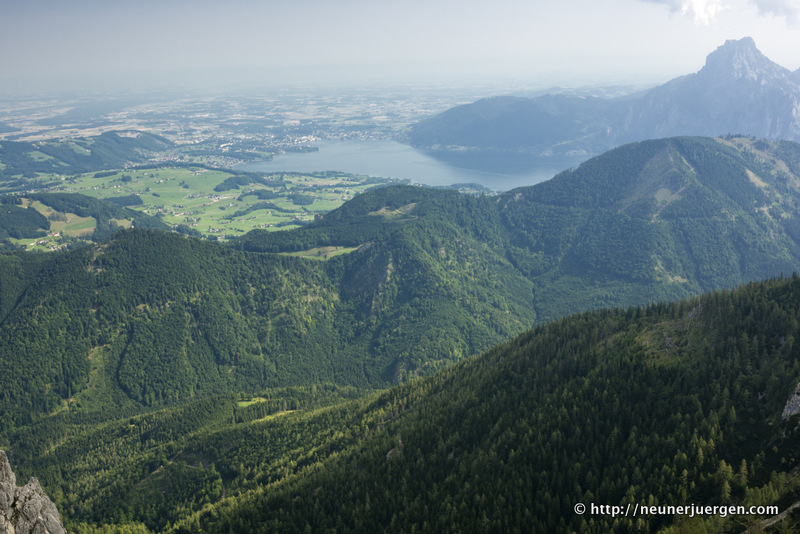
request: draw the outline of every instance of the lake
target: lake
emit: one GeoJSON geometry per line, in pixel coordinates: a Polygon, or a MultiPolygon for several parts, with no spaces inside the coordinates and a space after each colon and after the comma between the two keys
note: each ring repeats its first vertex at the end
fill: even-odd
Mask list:
{"type": "Polygon", "coordinates": [[[504,191],[518,187],[531,185],[550,179],[560,171],[576,166],[584,159],[547,158],[528,155],[504,155],[467,152],[423,151],[397,142],[385,140],[359,141],[328,141],[315,144],[319,151],[281,154],[271,160],[251,162],[235,166],[239,170],[265,172],[300,172],[337,171],[346,173],[403,179],[416,183],[434,186],[445,186],[462,183],[475,183],[496,191],[504,191]]]}

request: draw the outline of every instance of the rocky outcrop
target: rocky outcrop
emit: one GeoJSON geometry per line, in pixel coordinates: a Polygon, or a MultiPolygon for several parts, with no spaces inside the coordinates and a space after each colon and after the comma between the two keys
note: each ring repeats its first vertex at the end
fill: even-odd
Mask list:
{"type": "Polygon", "coordinates": [[[793,394],[789,399],[786,404],[782,413],[782,419],[787,419],[799,413],[800,413],[800,384],[799,382],[793,394]]]}
{"type": "Polygon", "coordinates": [[[620,127],[622,142],[678,135],[704,135],[745,134],[767,139],[800,140],[800,87],[789,70],[771,61],[759,51],[751,37],[738,40],[730,40],[709,55],[704,66],[699,72],[675,79],[648,92],[644,97],[633,103],[630,116],[620,127]]]}
{"type": "Polygon", "coordinates": [[[16,477],[11,468],[10,464],[4,451],[0,451],[0,534],[67,534],[61,523],[60,516],[53,502],[45,495],[36,478],[31,478],[28,483],[21,487],[16,487],[16,477]]]}

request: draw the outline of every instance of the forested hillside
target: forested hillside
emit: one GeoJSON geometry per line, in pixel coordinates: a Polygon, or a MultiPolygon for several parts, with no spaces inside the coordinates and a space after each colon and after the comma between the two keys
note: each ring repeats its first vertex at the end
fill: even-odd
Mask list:
{"type": "Polygon", "coordinates": [[[331,382],[355,385],[386,385],[417,369],[430,371],[463,358],[519,332],[534,322],[529,293],[517,295],[518,283],[501,284],[503,276],[514,276],[510,265],[491,266],[478,254],[459,250],[434,233],[426,235],[397,232],[387,242],[323,262],[273,254],[241,253],[211,243],[157,231],[123,230],[101,245],[46,256],[18,254],[0,255],[0,293],[3,297],[0,355],[5,371],[0,377],[0,405],[4,429],[29,422],[41,414],[61,409],[107,413],[124,406],[159,406],[199,396],[271,386],[331,382]],[[454,273],[444,268],[447,260],[454,273]]]}
{"type": "Polygon", "coordinates": [[[100,242],[122,227],[151,228],[168,231],[172,228],[156,217],[131,210],[111,201],[101,200],[75,193],[39,193],[23,195],[0,195],[0,249],[9,249],[26,248],[24,244],[28,240],[35,251],[35,241],[49,235],[58,234],[61,249],[77,248],[91,242],[100,242]]]}
{"type": "Polygon", "coordinates": [[[420,187],[387,187],[368,191],[304,228],[288,232],[252,232],[226,247],[157,231],[122,230],[102,244],[46,258],[13,254],[1,256],[0,283],[0,360],[9,372],[0,377],[1,428],[10,429],[60,409],[108,413],[109,406],[138,409],[168,405],[192,398],[269,386],[306,385],[328,382],[343,385],[381,387],[435,371],[519,333],[534,324],[584,310],[670,300],[755,279],[793,272],[800,258],[799,235],[800,145],[742,139],[677,138],[627,145],[542,184],[496,196],[472,196],[420,187]],[[290,256],[326,245],[352,250],[323,262],[290,256]]]}
{"type": "MultiPolygon", "coordinates": [[[[795,490],[787,474],[796,463],[791,428],[776,417],[799,378],[794,347],[798,282],[793,277],[669,306],[636,307],[795,271],[799,256],[800,145],[743,138],[672,138],[623,146],[539,185],[492,197],[406,186],[372,189],[299,230],[274,233],[254,231],[226,246],[157,230],[120,230],[101,243],[66,252],[0,254],[0,442],[21,474],[38,476],[75,529],[108,522],[152,529],[239,530],[252,523],[266,530],[371,530],[375,524],[455,530],[477,524],[500,530],[562,531],[612,528],[609,518],[570,515],[574,502],[771,502],[795,490]],[[448,366],[552,319],[558,320],[453,371],[448,366]],[[430,375],[434,376],[374,398],[369,390],[430,375]],[[323,261],[304,258],[327,245],[347,252],[323,261]],[[595,312],[562,320],[570,312],[632,306],[629,311],[595,312]],[[606,449],[600,437],[617,436],[606,449]]],[[[666,518],[644,518],[618,527],[648,531],[670,523],[666,518]]],[[[39,202],[81,199],[48,196],[39,202]]]]}
{"type": "Polygon", "coordinates": [[[789,142],[766,142],[747,139],[676,138],[631,144],[609,152],[537,186],[510,192],[499,200],[505,225],[511,229],[509,257],[530,279],[538,281],[537,304],[540,319],[556,318],[578,309],[612,305],[619,306],[642,302],[642,298],[666,300],[777,274],[792,272],[800,259],[800,145],[789,142]]]}
{"type": "Polygon", "coordinates": [[[85,172],[113,168],[121,168],[131,163],[141,163],[147,161],[147,154],[165,150],[174,144],[163,137],[145,132],[131,131],[108,132],[92,137],[72,139],[68,141],[0,141],[0,189],[30,189],[38,183],[32,181],[40,173],[55,173],[64,174],[85,172]]]}
{"type": "Polygon", "coordinates": [[[184,528],[200,531],[252,530],[271,531],[375,531],[410,532],[416,529],[450,533],[475,529],[503,532],[649,532],[674,524],[680,532],[737,531],[761,518],[741,516],[735,518],[650,516],[625,518],[574,513],[575,503],[703,504],[788,505],[800,498],[797,481],[789,472],[798,465],[797,416],[783,412],[800,378],[796,339],[800,306],[800,281],[796,277],[746,286],[733,292],[719,292],[674,304],[577,315],[543,326],[462,365],[338,412],[344,427],[353,409],[361,415],[361,426],[349,432],[353,444],[332,454],[322,449],[313,458],[321,463],[207,510],[180,524],[184,528]]]}
{"type": "MultiPolygon", "coordinates": [[[[800,498],[800,488],[793,472],[800,459],[797,437],[798,414],[786,409],[800,379],[797,341],[800,280],[795,275],[669,304],[582,313],[540,326],[517,338],[429,377],[350,401],[357,391],[328,387],[265,391],[254,401],[237,403],[232,396],[203,399],[179,407],[94,425],[91,418],[61,412],[46,426],[36,424],[15,434],[22,473],[36,472],[75,531],[94,532],[92,525],[112,523],[132,528],[184,532],[410,532],[414,531],[583,532],[738,532],[759,524],[764,515],[686,517],[654,514],[623,517],[592,513],[590,505],[708,505],[777,506],[782,511],[800,498]],[[585,514],[575,513],[576,502],[588,506],[585,514]]],[[[795,518],[778,526],[788,532],[798,527],[795,518]]]]}
{"type": "Polygon", "coordinates": [[[684,137],[641,142],[620,147],[535,186],[516,189],[498,196],[467,199],[453,193],[406,188],[390,188],[359,197],[303,229],[287,233],[250,232],[233,245],[251,251],[290,251],[325,245],[359,246],[399,226],[416,233],[432,225],[436,229],[451,226],[478,238],[499,261],[511,263],[516,274],[533,283],[532,304],[540,321],[555,318],[578,310],[667,300],[794,270],[800,257],[800,145],[790,142],[769,142],[746,138],[713,139],[684,137]]]}

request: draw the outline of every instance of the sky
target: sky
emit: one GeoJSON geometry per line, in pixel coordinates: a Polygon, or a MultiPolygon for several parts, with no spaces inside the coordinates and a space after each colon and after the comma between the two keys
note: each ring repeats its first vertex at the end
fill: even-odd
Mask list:
{"type": "Polygon", "coordinates": [[[91,92],[126,87],[157,88],[177,85],[215,87],[226,83],[256,86],[260,84],[391,81],[435,82],[455,79],[508,78],[530,80],[532,84],[572,86],[650,81],[657,83],[701,69],[707,55],[727,40],[751,36],[764,55],[790,70],[800,69],[800,0],[391,0],[136,0],[2,0],[0,8],[0,91],[8,93],[60,89],[91,92]]]}

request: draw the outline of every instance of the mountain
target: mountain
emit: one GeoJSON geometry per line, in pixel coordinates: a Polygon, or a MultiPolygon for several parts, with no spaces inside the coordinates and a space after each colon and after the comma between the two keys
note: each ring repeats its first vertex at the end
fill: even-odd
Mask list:
{"type": "MultiPolygon", "coordinates": [[[[544,324],[482,354],[428,377],[354,400],[333,388],[268,390],[246,404],[231,396],[195,401],[175,408],[94,424],[88,419],[58,414],[48,427],[22,429],[17,439],[19,464],[40,474],[74,531],[89,532],[92,524],[172,532],[465,532],[753,532],[800,499],[798,416],[800,279],[794,275],[668,304],[588,312],[544,324]],[[664,506],[717,506],[715,512],[671,513],[664,506]],[[754,514],[722,513],[720,506],[741,506],[754,514]],[[592,505],[618,506],[625,510],[629,512],[594,511],[592,505]]],[[[791,516],[778,527],[793,533],[800,524],[791,516]]]]}
{"type": "Polygon", "coordinates": [[[410,132],[411,145],[436,150],[483,150],[505,152],[532,152],[544,155],[566,154],[572,156],[599,153],[613,145],[615,139],[607,133],[613,131],[617,121],[616,117],[622,115],[621,105],[615,101],[598,98],[569,95],[547,95],[536,98],[501,96],[487,98],[471,104],[461,105],[413,125],[410,132]]]}
{"type": "MultiPolygon", "coordinates": [[[[574,503],[791,504],[799,493],[791,471],[799,460],[791,398],[800,377],[795,340],[800,280],[784,278],[667,305],[663,302],[795,271],[800,259],[800,144],[740,137],[712,138],[678,137],[624,145],[538,185],[489,197],[411,186],[374,188],[300,229],[283,232],[253,231],[227,246],[156,230],[121,230],[100,243],[53,254],[3,253],[0,261],[0,446],[13,452],[19,475],[37,477],[74,531],[92,532],[111,522],[133,530],[264,531],[373,531],[376,524],[395,530],[466,530],[476,524],[500,531],[608,531],[619,518],[575,515],[574,503]],[[327,245],[347,252],[324,261],[308,258],[327,245]],[[481,357],[468,357],[538,326],[481,357]],[[370,389],[403,384],[380,395],[370,389]]],[[[672,525],[668,516],[624,522],[618,528],[652,531],[672,525]]],[[[698,519],[707,531],[731,526],[698,519]]]]}
{"type": "Polygon", "coordinates": [[[717,135],[729,133],[745,134],[763,138],[800,140],[800,87],[790,71],[772,62],[759,51],[750,37],[736,41],[728,41],[708,56],[705,65],[699,72],[676,79],[650,91],[632,106],[630,114],[620,126],[622,141],[677,135],[717,135]]]}
{"type": "MultiPolygon", "coordinates": [[[[0,377],[0,427],[22,425],[54,410],[66,409],[99,413],[139,409],[232,391],[248,391],[265,386],[300,385],[330,382],[363,386],[384,386],[420,372],[429,373],[505,339],[532,325],[536,314],[530,305],[532,284],[486,244],[451,223],[441,228],[417,215],[396,218],[385,233],[363,243],[357,251],[322,262],[287,255],[238,252],[213,243],[157,231],[121,230],[104,243],[53,255],[13,253],[0,256],[0,360],[8,372],[0,377]]],[[[486,201],[453,193],[403,188],[384,191],[404,205],[429,195],[466,210],[486,201]]],[[[385,207],[385,199],[378,196],[370,199],[385,207]]],[[[390,214],[368,216],[380,220],[390,214]]]]}
{"type": "Polygon", "coordinates": [[[708,56],[705,66],[697,73],[680,77],[646,92],[617,99],[586,98],[564,95],[551,95],[535,98],[496,97],[457,107],[418,123],[411,128],[409,139],[412,145],[437,149],[468,149],[502,151],[525,151],[545,155],[563,154],[576,155],[591,155],[628,142],[677,135],[697,135],[706,136],[741,134],[772,139],[800,140],[800,85],[797,75],[771,61],[759,52],[751,38],[728,41],[708,56]]]}
{"type": "MultiPolygon", "coordinates": [[[[314,453],[304,469],[220,502],[179,523],[179,531],[218,532],[260,529],[264,531],[410,531],[653,532],[672,526],[671,532],[730,532],[761,524],[767,509],[751,516],[721,517],[644,513],[634,517],[636,506],[705,505],[773,506],[781,511],[798,500],[799,480],[790,471],[798,465],[797,410],[786,411],[797,391],[800,368],[795,338],[800,300],[800,282],[796,277],[751,285],[732,292],[721,292],[678,303],[647,308],[597,312],[571,317],[543,326],[452,369],[356,405],[316,417],[348,424],[359,417],[362,427],[342,440],[330,439],[329,452],[314,453]],[[592,512],[591,506],[609,503],[631,510],[627,515],[592,512]],[[586,513],[575,512],[577,502],[586,505],[586,513]]],[[[234,448],[239,462],[267,467],[274,459],[242,444],[234,448]]],[[[254,440],[270,430],[254,428],[236,434],[254,440]]],[[[797,528],[796,518],[782,528],[797,528]]],[[[212,441],[221,444],[224,430],[212,441]]]]}
{"type": "Polygon", "coordinates": [[[277,234],[254,230],[233,245],[245,251],[276,252],[338,244],[353,246],[372,241],[379,232],[374,213],[401,210],[405,216],[382,221],[387,225],[400,224],[411,231],[418,224],[453,225],[489,245],[489,250],[513,266],[517,274],[534,284],[532,303],[540,322],[582,309],[672,299],[783,272],[792,272],[798,257],[797,205],[798,145],[790,142],[768,142],[751,139],[672,138],[629,144],[592,159],[541,184],[475,200],[473,206],[422,190],[409,197],[398,197],[396,192],[414,189],[379,190],[350,203],[296,232],[277,234]]]}
{"type": "Polygon", "coordinates": [[[470,196],[451,191],[405,186],[376,188],[298,230],[283,232],[253,231],[227,247],[158,231],[122,230],[101,243],[50,256],[15,253],[0,255],[0,361],[8,372],[0,377],[0,432],[24,426],[64,409],[100,417],[141,411],[214,395],[272,387],[330,383],[360,387],[383,387],[444,368],[539,323],[584,310],[671,300],[795,270],[800,258],[800,144],[749,139],[672,138],[625,145],[541,184],[495,196],[470,196]],[[340,247],[345,253],[325,261],[305,259],[324,247],[340,247]]]}

